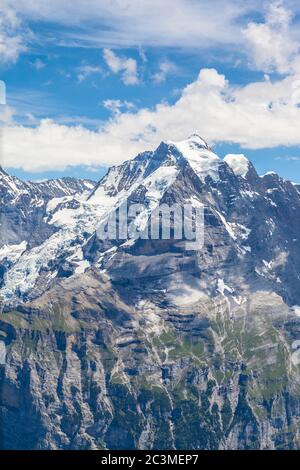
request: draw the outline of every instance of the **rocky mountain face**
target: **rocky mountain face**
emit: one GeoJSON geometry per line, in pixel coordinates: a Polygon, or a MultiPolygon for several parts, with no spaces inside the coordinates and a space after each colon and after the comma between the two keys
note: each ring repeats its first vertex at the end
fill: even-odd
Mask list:
{"type": "Polygon", "coordinates": [[[251,163],[243,155],[229,155],[221,161],[199,136],[193,135],[187,141],[161,143],[156,151],[143,153],[118,167],[112,167],[98,184],[61,180],[42,183],[24,183],[1,172],[1,235],[0,256],[2,313],[0,317],[0,448],[12,449],[299,449],[300,399],[299,351],[300,339],[300,220],[300,188],[272,173],[259,177],[251,163]],[[109,216],[125,202],[143,204],[143,211],[130,222],[140,233],[159,204],[205,206],[205,244],[199,250],[187,250],[185,240],[119,239],[101,240],[98,229],[105,226],[109,216]]]}
{"type": "Polygon", "coordinates": [[[80,196],[91,191],[95,185],[95,182],[90,180],[80,180],[69,177],[38,182],[25,182],[16,177],[8,175],[0,166],[0,218],[1,222],[0,239],[1,245],[12,245],[27,242],[29,248],[37,245],[52,235],[53,229],[45,224],[44,218],[46,214],[46,208],[49,201],[58,198],[75,196],[80,196]]]}
{"type": "Polygon", "coordinates": [[[0,285],[2,285],[4,274],[24,252],[39,246],[46,240],[51,239],[51,237],[57,230],[56,226],[47,223],[47,206],[55,201],[72,200],[75,196],[78,198],[86,197],[94,187],[96,183],[90,180],[78,180],[74,178],[65,178],[54,180],[50,180],[39,182],[26,182],[22,181],[18,178],[10,176],[0,166],[0,261],[1,265],[0,270],[0,285]]]}

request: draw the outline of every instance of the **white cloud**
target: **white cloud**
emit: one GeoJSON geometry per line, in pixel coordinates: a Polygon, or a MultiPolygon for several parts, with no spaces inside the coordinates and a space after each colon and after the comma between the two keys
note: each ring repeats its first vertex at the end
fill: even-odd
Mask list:
{"type": "Polygon", "coordinates": [[[124,101],[112,99],[107,99],[102,102],[103,106],[114,114],[120,114],[121,110],[132,110],[136,107],[133,103],[126,100],[124,101]]]}
{"type": "Polygon", "coordinates": [[[139,50],[139,55],[143,63],[146,63],[148,60],[147,56],[144,50],[142,50],[144,49],[140,47],[139,50]]]}
{"type": "Polygon", "coordinates": [[[77,70],[79,72],[78,73],[77,77],[79,82],[80,82],[84,81],[87,77],[93,74],[98,74],[103,75],[103,71],[101,67],[99,66],[95,66],[87,64],[80,65],[77,70]]]}
{"type": "MultiPolygon", "coordinates": [[[[267,77],[262,81],[243,86],[231,86],[223,75],[212,69],[202,69],[197,79],[183,89],[180,98],[173,104],[159,104],[153,109],[144,108],[134,112],[118,112],[97,131],[92,131],[80,126],[61,125],[50,120],[43,120],[37,128],[28,128],[10,124],[4,129],[3,138],[5,166],[20,167],[32,171],[38,171],[64,168],[69,165],[77,165],[82,164],[96,166],[117,164],[136,155],[140,151],[155,148],[161,140],[180,140],[197,131],[211,143],[222,141],[239,143],[244,148],[256,149],[268,147],[300,145],[300,109],[293,98],[294,77],[287,77],[273,82],[267,77]]],[[[111,102],[109,106],[117,104],[111,102]]]]}
{"type": "Polygon", "coordinates": [[[102,47],[127,47],[170,46],[200,48],[213,47],[217,44],[228,44],[235,45],[241,42],[240,27],[240,20],[241,16],[256,9],[261,9],[261,3],[257,0],[250,0],[246,2],[235,0],[142,0],[75,0],[68,2],[61,0],[45,0],[41,3],[34,0],[7,0],[27,19],[50,21],[64,25],[67,29],[64,35],[57,35],[57,39],[63,40],[66,45],[78,44],[102,47]]]}
{"type": "Polygon", "coordinates": [[[269,5],[266,15],[264,23],[259,23],[251,22],[243,31],[247,41],[254,64],[258,70],[262,70],[266,72],[271,72],[276,71],[282,74],[289,73],[295,69],[295,61],[298,57],[300,45],[291,32],[291,25],[293,17],[292,12],[284,7],[282,1],[278,1],[269,5]]]}
{"type": "Polygon", "coordinates": [[[300,161],[300,157],[298,156],[285,156],[281,157],[276,157],[275,160],[290,161],[294,161],[292,162],[299,161],[300,161]]]}
{"type": "Polygon", "coordinates": [[[1,79],[0,81],[0,105],[2,105],[6,104],[6,88],[5,81],[4,83],[1,79]]]}
{"type": "Polygon", "coordinates": [[[22,28],[21,23],[14,10],[8,6],[4,0],[0,0],[0,62],[5,63],[16,62],[20,54],[26,50],[25,39],[25,34],[22,28]]]}
{"type": "Polygon", "coordinates": [[[153,81],[158,84],[165,81],[168,75],[177,71],[177,66],[173,63],[167,60],[165,60],[159,64],[159,71],[157,72],[153,75],[153,81]]]}
{"type": "MultiPolygon", "coordinates": [[[[62,170],[69,166],[83,165],[92,166],[101,166],[120,161],[119,157],[124,151],[124,142],[117,136],[109,136],[105,131],[101,132],[95,132],[87,129],[79,125],[73,126],[58,124],[49,119],[45,119],[41,121],[39,126],[35,128],[14,125],[6,127],[3,134],[3,157],[2,165],[10,167],[23,168],[26,170],[36,172],[54,169],[62,170]],[[18,143],[13,139],[20,138],[18,143]]],[[[127,152],[134,155],[139,146],[134,143],[128,145],[125,156],[127,157],[127,152]]]]}
{"type": "MultiPolygon", "coordinates": [[[[0,122],[1,126],[4,122],[6,124],[11,123],[13,122],[13,118],[15,111],[12,107],[6,106],[0,106],[0,122]]],[[[0,131],[1,133],[1,128],[0,131]]]]}
{"type": "Polygon", "coordinates": [[[31,65],[38,71],[42,70],[46,65],[41,59],[37,58],[31,65]]]}
{"type": "Polygon", "coordinates": [[[139,80],[137,70],[137,64],[136,60],[132,58],[122,57],[117,55],[116,53],[109,49],[104,49],[103,54],[104,59],[107,65],[112,72],[116,74],[121,72],[122,81],[123,81],[125,85],[134,85],[139,83],[139,80]]]}
{"type": "MultiPolygon", "coordinates": [[[[280,2],[266,2],[259,0],[251,0],[244,2],[237,0],[163,0],[113,0],[75,0],[68,2],[61,0],[44,0],[40,2],[33,0],[0,0],[1,4],[6,1],[5,11],[17,11],[24,24],[28,20],[52,22],[55,34],[51,33],[51,42],[66,46],[94,46],[108,49],[136,47],[141,51],[141,58],[145,59],[144,48],[151,47],[170,47],[191,48],[195,50],[221,48],[239,55],[245,47],[247,41],[254,62],[257,68],[262,68],[267,71],[277,70],[284,73],[289,69],[290,60],[296,54],[300,37],[299,18],[296,14],[300,12],[300,3],[296,0],[285,0],[284,4],[280,2]],[[265,4],[270,5],[263,23],[254,22],[244,24],[251,15],[264,13],[265,4]],[[296,15],[293,20],[291,11],[296,15]]],[[[15,60],[25,47],[24,34],[16,33],[9,35],[0,33],[0,54],[8,60],[15,60]]],[[[127,77],[124,69],[124,79],[129,84],[137,82],[137,75],[134,71],[135,61],[129,59],[127,77]]],[[[40,43],[48,39],[45,32],[42,37],[37,31],[37,38],[40,43]]],[[[15,13],[9,13],[10,17],[16,17],[15,13]]]]}
{"type": "MultiPolygon", "coordinates": [[[[68,2],[61,0],[44,0],[40,2],[33,0],[0,0],[10,6],[10,11],[18,11],[18,15],[24,23],[29,20],[52,22],[55,34],[51,34],[51,41],[64,46],[100,47],[108,49],[136,47],[140,50],[141,59],[145,60],[144,47],[170,47],[191,48],[195,50],[221,48],[234,55],[233,61],[239,56],[248,44],[253,61],[257,68],[267,71],[277,70],[283,73],[288,72],[290,62],[297,51],[300,38],[299,18],[295,15],[300,12],[300,3],[296,0],[285,0],[284,5],[280,2],[267,2],[259,0],[251,0],[244,2],[237,0],[142,0],[100,0],[75,0],[68,2]],[[247,18],[264,13],[265,4],[269,5],[265,21],[261,23],[253,22],[246,24],[247,18]],[[290,11],[295,13],[294,20],[290,11]]],[[[4,39],[0,37],[0,49],[2,56],[9,56],[14,61],[25,46],[23,34],[13,34],[8,37],[6,33],[4,39]],[[1,48],[6,50],[5,54],[1,48]]],[[[128,84],[137,84],[136,61],[130,59],[123,71],[124,81],[128,84]]],[[[37,31],[37,38],[40,44],[48,39],[45,32],[42,37],[37,31]]]]}

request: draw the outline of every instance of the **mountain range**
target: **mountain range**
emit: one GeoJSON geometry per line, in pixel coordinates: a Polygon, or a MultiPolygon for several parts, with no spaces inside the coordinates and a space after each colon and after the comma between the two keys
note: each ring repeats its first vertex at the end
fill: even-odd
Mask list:
{"type": "Polygon", "coordinates": [[[300,187],[272,172],[260,177],[251,162],[244,155],[229,155],[222,161],[199,135],[193,135],[185,141],[162,142],[154,152],[148,151],[109,170],[99,182],[69,178],[39,182],[24,182],[0,169],[0,295],[2,308],[0,318],[0,448],[7,449],[300,449],[300,397],[299,354],[300,338],[300,187]],[[204,246],[197,250],[187,250],[184,239],[100,239],[98,230],[125,201],[129,204],[141,204],[145,210],[130,222],[140,231],[160,204],[204,207],[204,246]]]}

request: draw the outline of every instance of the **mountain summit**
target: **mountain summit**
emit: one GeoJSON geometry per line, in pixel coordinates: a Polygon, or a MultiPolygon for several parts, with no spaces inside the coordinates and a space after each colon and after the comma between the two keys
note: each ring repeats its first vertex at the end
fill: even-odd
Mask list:
{"type": "MultiPolygon", "coordinates": [[[[202,138],[195,134],[184,141],[163,141],[154,152],[145,152],[119,166],[111,168],[98,184],[86,181],[82,182],[70,179],[56,180],[40,183],[27,183],[3,173],[0,184],[2,199],[6,203],[2,208],[2,240],[6,247],[3,259],[2,287],[1,294],[6,300],[34,298],[62,278],[72,276],[101,265],[110,277],[116,272],[124,273],[118,263],[127,258],[144,275],[139,256],[134,255],[141,243],[135,241],[129,251],[117,240],[105,244],[97,238],[97,227],[107,222],[110,213],[120,207],[124,201],[144,204],[145,210],[134,223],[143,220],[145,224],[153,211],[161,204],[168,203],[205,205],[205,231],[206,243],[204,251],[196,255],[213,267],[223,276],[222,270],[228,271],[228,255],[235,262],[229,275],[233,280],[241,275],[253,286],[258,278],[291,303],[300,303],[297,272],[300,267],[296,240],[300,239],[299,226],[295,214],[300,206],[300,197],[296,186],[278,177],[272,178],[268,175],[259,177],[250,161],[243,155],[228,155],[223,161],[213,152],[202,138]],[[14,254],[16,247],[25,244],[27,249],[18,256],[14,254]],[[276,260],[280,253],[284,253],[286,262],[277,266],[276,260]],[[12,219],[8,214],[15,212],[13,220],[18,221],[16,229],[11,225],[12,219]],[[265,263],[275,263],[275,272],[267,269],[265,263]],[[209,245],[213,251],[207,259],[205,253],[209,245]],[[107,255],[113,248],[114,256],[107,255]]],[[[176,260],[169,258],[163,261],[162,272],[169,269],[168,264],[176,260]]],[[[208,279],[216,273],[207,274],[207,288],[211,295],[214,290],[208,279]]],[[[147,273],[157,269],[159,265],[147,263],[147,273]]],[[[172,246],[164,241],[166,254],[172,246]]],[[[182,257],[187,256],[177,243],[182,257]]],[[[150,244],[144,241],[144,249],[150,244]]]]}
{"type": "Polygon", "coordinates": [[[222,161],[197,134],[185,140],[162,142],[154,152],[143,152],[133,159],[111,168],[97,184],[89,181],[55,180],[42,183],[26,183],[2,171],[0,179],[1,206],[0,291],[3,312],[0,316],[0,401],[3,431],[1,444],[2,448],[91,449],[101,448],[116,449],[299,449],[300,387],[297,345],[300,340],[300,250],[300,188],[272,173],[259,177],[252,163],[243,155],[229,155],[222,161]],[[204,207],[204,246],[192,251],[187,251],[184,239],[168,239],[99,237],[99,227],[104,229],[113,214],[118,214],[124,203],[141,207],[140,212],[128,220],[139,233],[160,206],[204,207]]]}

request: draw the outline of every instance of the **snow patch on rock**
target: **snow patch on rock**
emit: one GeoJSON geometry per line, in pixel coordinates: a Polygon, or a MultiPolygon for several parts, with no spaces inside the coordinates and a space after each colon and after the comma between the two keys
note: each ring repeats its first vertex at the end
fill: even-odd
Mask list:
{"type": "Polygon", "coordinates": [[[5,259],[6,259],[11,262],[16,262],[20,257],[27,247],[27,242],[23,240],[20,244],[12,245],[3,245],[0,249],[0,259],[1,261],[5,259]]]}

